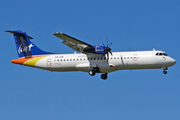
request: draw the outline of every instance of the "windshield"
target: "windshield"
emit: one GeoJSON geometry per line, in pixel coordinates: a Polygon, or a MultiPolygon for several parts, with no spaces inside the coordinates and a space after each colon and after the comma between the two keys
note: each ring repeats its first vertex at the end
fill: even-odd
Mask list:
{"type": "Polygon", "coordinates": [[[169,56],[165,53],[157,53],[154,55],[159,56],[169,56]]]}

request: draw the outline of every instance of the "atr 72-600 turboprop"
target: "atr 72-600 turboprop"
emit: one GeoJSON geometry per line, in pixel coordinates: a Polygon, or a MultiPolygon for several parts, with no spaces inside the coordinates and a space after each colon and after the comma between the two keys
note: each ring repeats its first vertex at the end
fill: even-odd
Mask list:
{"type": "Polygon", "coordinates": [[[167,75],[167,68],[175,64],[177,62],[173,58],[169,57],[165,52],[161,51],[157,51],[153,49],[152,51],[141,51],[119,52],[111,52],[110,45],[105,46],[103,43],[103,46],[95,45],[94,46],[79,40],[61,32],[57,32],[52,35],[54,35],[62,40],[62,44],[63,43],[76,51],[80,52],[80,54],[57,54],[43,51],[29,40],[34,38],[27,35],[25,31],[18,30],[13,31],[6,31],[14,36],[16,46],[19,59],[14,59],[10,62],[14,63],[42,69],[52,71],[62,72],[75,71],[79,71],[88,72],[92,77],[97,73],[102,73],[101,78],[106,81],[108,73],[120,70],[124,70],[145,69],[163,69],[163,73],[167,75]]]}

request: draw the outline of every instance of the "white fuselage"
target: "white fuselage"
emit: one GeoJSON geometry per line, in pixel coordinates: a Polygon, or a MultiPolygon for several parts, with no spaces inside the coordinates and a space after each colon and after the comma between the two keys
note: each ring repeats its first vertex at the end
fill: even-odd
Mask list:
{"type": "Polygon", "coordinates": [[[174,59],[168,56],[162,55],[156,55],[156,53],[165,53],[161,51],[136,51],[134,52],[112,52],[113,56],[109,55],[109,61],[105,56],[98,54],[100,55],[88,54],[90,55],[82,54],[58,54],[48,55],[38,61],[37,62],[34,67],[52,71],[57,71],[61,72],[70,71],[78,71],[89,72],[90,69],[94,67],[98,67],[99,68],[99,72],[103,73],[107,73],[119,70],[130,69],[130,70],[135,69],[156,69],[160,68],[167,67],[174,65],[176,62],[174,59]]]}

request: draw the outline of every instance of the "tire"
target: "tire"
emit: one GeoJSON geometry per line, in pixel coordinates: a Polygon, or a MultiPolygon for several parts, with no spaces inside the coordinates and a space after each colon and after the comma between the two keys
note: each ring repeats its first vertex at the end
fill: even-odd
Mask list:
{"type": "Polygon", "coordinates": [[[104,81],[105,80],[107,79],[107,74],[102,74],[101,77],[104,81]]]}
{"type": "Polygon", "coordinates": [[[163,71],[164,74],[167,74],[167,71],[163,71]]]}
{"type": "Polygon", "coordinates": [[[94,70],[90,70],[89,73],[89,75],[94,76],[96,74],[94,70]]]}

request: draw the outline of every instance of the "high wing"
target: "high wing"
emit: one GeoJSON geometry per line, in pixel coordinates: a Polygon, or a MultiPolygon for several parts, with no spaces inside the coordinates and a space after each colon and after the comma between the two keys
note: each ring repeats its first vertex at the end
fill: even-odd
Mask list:
{"type": "Polygon", "coordinates": [[[68,35],[64,33],[58,32],[52,34],[59,38],[63,40],[62,43],[63,43],[76,51],[86,54],[91,53],[96,53],[95,47],[89,44],[79,40],[68,35]]]}

